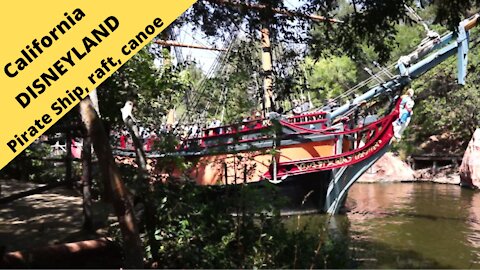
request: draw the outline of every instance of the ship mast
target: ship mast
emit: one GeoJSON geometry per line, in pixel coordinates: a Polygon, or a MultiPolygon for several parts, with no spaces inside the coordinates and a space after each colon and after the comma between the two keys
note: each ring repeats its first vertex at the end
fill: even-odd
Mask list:
{"type": "Polygon", "coordinates": [[[272,62],[272,58],[270,38],[270,32],[268,27],[266,23],[262,25],[261,34],[261,38],[262,58],[261,56],[262,63],[263,85],[263,111],[264,115],[269,112],[275,110],[275,106],[273,92],[273,79],[272,62]]]}
{"type": "Polygon", "coordinates": [[[241,8],[256,10],[260,13],[262,24],[260,32],[261,32],[261,42],[262,54],[261,58],[262,64],[263,86],[262,92],[263,96],[262,107],[264,115],[269,112],[276,110],[275,98],[273,90],[273,82],[272,55],[270,37],[270,27],[268,22],[269,18],[275,14],[283,15],[289,17],[297,17],[320,22],[340,23],[343,21],[313,14],[306,14],[299,12],[278,8],[271,7],[266,1],[261,1],[257,4],[250,3],[246,3],[236,0],[207,0],[205,1],[220,5],[226,5],[235,6],[241,8]]]}
{"type": "MultiPolygon", "coordinates": [[[[220,5],[228,5],[257,10],[262,18],[261,33],[261,39],[262,57],[261,55],[263,82],[262,93],[263,99],[262,104],[262,108],[264,116],[269,112],[276,110],[275,97],[273,89],[273,81],[272,54],[270,36],[270,26],[268,22],[270,17],[274,14],[280,14],[289,17],[296,17],[308,19],[319,22],[342,23],[342,21],[333,18],[329,18],[313,14],[306,14],[285,9],[273,8],[267,4],[263,4],[261,0],[259,4],[244,3],[240,1],[232,0],[205,0],[205,1],[220,5]]],[[[210,48],[202,46],[178,43],[164,38],[164,40],[156,40],[155,43],[165,46],[175,46],[199,49],[221,51],[225,51],[224,49],[210,48]]]]}

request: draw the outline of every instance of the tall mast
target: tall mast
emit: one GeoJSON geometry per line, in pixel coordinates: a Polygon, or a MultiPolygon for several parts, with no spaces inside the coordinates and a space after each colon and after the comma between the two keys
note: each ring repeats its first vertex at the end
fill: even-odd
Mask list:
{"type": "Polygon", "coordinates": [[[273,94],[273,84],[272,59],[270,37],[270,33],[269,29],[268,24],[264,23],[262,26],[261,33],[262,62],[263,84],[263,106],[264,114],[275,109],[274,99],[273,94]]]}
{"type": "MultiPolygon", "coordinates": [[[[164,72],[170,72],[172,69],[171,51],[172,49],[170,44],[163,44],[162,56],[164,56],[163,61],[163,66],[165,70],[164,72]]],[[[177,119],[176,118],[176,109],[174,105],[170,104],[169,106],[169,110],[167,114],[167,125],[170,125],[172,128],[175,123],[177,119]]],[[[160,34],[162,39],[167,40],[169,40],[171,35],[171,31],[172,31],[170,27],[168,27],[160,34]]]]}
{"type": "Polygon", "coordinates": [[[275,98],[273,94],[273,84],[272,59],[270,39],[269,22],[268,24],[269,18],[275,14],[279,14],[290,17],[295,17],[304,18],[320,22],[341,23],[342,21],[313,14],[306,14],[299,12],[286,9],[275,8],[271,7],[269,2],[260,0],[258,4],[251,3],[234,0],[205,0],[208,2],[221,5],[223,4],[256,10],[259,12],[262,19],[261,37],[262,57],[263,89],[263,109],[264,113],[276,110],[275,105],[275,98]]]}

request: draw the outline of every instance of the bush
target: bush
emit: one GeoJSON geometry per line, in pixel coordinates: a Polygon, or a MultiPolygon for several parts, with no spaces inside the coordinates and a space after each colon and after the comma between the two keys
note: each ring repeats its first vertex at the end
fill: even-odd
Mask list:
{"type": "Polygon", "coordinates": [[[275,189],[267,187],[258,188],[247,186],[199,186],[189,182],[172,181],[165,183],[155,183],[149,189],[148,194],[142,194],[145,212],[142,219],[145,230],[142,235],[150,267],[171,268],[301,268],[346,267],[347,257],[342,255],[339,261],[337,244],[326,237],[308,233],[305,228],[290,231],[285,225],[279,211],[279,199],[275,189]]]}

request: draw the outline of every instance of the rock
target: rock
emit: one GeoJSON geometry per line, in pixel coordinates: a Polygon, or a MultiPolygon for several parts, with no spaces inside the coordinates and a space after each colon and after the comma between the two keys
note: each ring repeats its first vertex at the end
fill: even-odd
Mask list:
{"type": "Polygon", "coordinates": [[[478,188],[480,185],[480,129],[476,129],[468,145],[463,157],[461,165],[459,169],[461,184],[463,186],[474,188],[478,188]]]}
{"type": "Polygon", "coordinates": [[[432,168],[427,168],[416,170],[414,176],[418,181],[426,181],[436,183],[446,184],[459,185],[460,183],[460,178],[456,166],[454,164],[445,166],[439,167],[438,166],[435,172],[433,172],[432,168]]]}
{"type": "Polygon", "coordinates": [[[410,181],[414,180],[414,172],[409,165],[404,162],[397,156],[390,152],[388,152],[380,158],[369,170],[361,176],[358,182],[379,182],[402,181],[410,181]]]}

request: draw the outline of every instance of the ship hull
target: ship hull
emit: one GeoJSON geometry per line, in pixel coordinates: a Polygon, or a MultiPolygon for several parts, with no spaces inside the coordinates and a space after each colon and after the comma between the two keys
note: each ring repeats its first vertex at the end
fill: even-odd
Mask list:
{"type": "Polygon", "coordinates": [[[385,151],[388,147],[393,136],[393,129],[392,124],[398,117],[398,109],[394,109],[390,114],[378,120],[361,127],[344,131],[329,132],[325,131],[318,132],[286,123],[281,123],[283,127],[289,128],[292,133],[283,135],[280,139],[270,138],[249,142],[250,148],[242,149],[243,145],[239,144],[215,149],[215,145],[211,145],[209,150],[211,154],[185,155],[186,160],[191,162],[193,166],[182,173],[189,179],[194,179],[199,185],[233,185],[246,184],[260,188],[274,185],[278,190],[278,194],[286,198],[287,203],[282,208],[286,213],[291,212],[332,211],[337,212],[342,202],[338,202],[337,197],[344,198],[349,188],[385,151]]]}
{"type": "MultiPolygon", "coordinates": [[[[385,152],[393,137],[393,122],[398,119],[399,99],[390,112],[379,119],[350,128],[352,123],[341,119],[335,124],[325,127],[325,119],[315,119],[310,115],[302,115],[300,119],[308,122],[288,121],[280,120],[257,127],[246,129],[239,125],[204,130],[203,136],[185,140],[173,153],[149,152],[147,158],[159,159],[162,166],[158,173],[189,181],[194,181],[199,185],[218,186],[221,191],[223,186],[240,186],[244,184],[260,188],[274,187],[278,190],[278,194],[287,198],[286,211],[332,211],[337,212],[342,199],[353,182],[385,152]]],[[[133,152],[122,151],[121,156],[134,156],[133,152]]]]}
{"type": "Polygon", "coordinates": [[[255,186],[274,186],[277,190],[277,194],[284,200],[280,207],[282,215],[289,215],[321,212],[325,207],[326,196],[329,184],[332,178],[332,171],[322,171],[319,172],[293,177],[287,180],[277,184],[273,184],[269,182],[258,182],[252,185],[255,186]]]}

